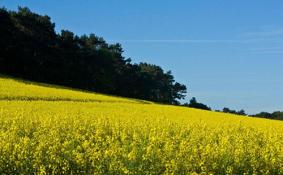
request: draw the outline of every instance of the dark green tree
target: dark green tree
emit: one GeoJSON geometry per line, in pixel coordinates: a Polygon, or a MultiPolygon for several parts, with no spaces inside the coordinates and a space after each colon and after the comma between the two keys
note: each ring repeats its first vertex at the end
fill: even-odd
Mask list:
{"type": "Polygon", "coordinates": [[[197,102],[197,101],[195,97],[191,97],[193,98],[191,99],[189,105],[188,103],[188,107],[200,109],[207,110],[211,110],[211,108],[206,105],[202,103],[197,102]]]}
{"type": "Polygon", "coordinates": [[[109,44],[102,38],[94,34],[78,36],[72,32],[67,30],[63,30],[58,34],[54,31],[55,25],[47,15],[40,15],[32,12],[27,8],[19,7],[18,11],[8,11],[4,8],[0,8],[0,73],[36,81],[67,86],[71,87],[128,97],[136,98],[170,104],[179,104],[178,100],[184,99],[186,91],[186,86],[175,81],[171,71],[166,72],[159,66],[146,63],[135,64],[131,63],[131,59],[126,59],[123,55],[123,48],[119,43],[109,44]]]}

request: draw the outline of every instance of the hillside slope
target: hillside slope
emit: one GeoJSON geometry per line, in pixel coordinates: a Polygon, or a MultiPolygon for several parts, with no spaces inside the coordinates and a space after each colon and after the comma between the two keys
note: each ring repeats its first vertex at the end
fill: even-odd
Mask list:
{"type": "Polygon", "coordinates": [[[2,76],[0,76],[0,100],[25,100],[34,101],[38,100],[47,101],[70,101],[93,102],[117,102],[140,103],[151,103],[146,101],[133,99],[119,98],[111,96],[94,93],[84,92],[74,89],[40,83],[35,83],[18,79],[14,79],[2,76]]]}
{"type": "Polygon", "coordinates": [[[156,104],[138,100],[114,97],[105,95],[79,91],[31,83],[2,77],[0,83],[0,172],[5,174],[31,174],[35,173],[60,174],[183,174],[197,173],[230,174],[283,174],[283,122],[264,119],[253,118],[173,106],[156,104]]]}

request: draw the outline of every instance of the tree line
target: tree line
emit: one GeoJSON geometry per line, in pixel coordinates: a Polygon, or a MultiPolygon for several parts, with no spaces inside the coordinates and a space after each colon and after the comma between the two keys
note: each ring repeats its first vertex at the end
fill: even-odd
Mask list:
{"type": "Polygon", "coordinates": [[[2,7],[0,11],[0,73],[30,80],[82,89],[97,92],[152,101],[169,104],[180,104],[179,100],[184,98],[187,91],[186,86],[180,83],[175,81],[171,71],[165,71],[159,66],[147,63],[132,63],[131,59],[123,57],[123,49],[119,43],[111,44],[107,43],[104,39],[93,34],[79,36],[68,30],[63,30],[57,34],[55,30],[55,25],[47,15],[40,15],[31,11],[26,7],[19,7],[17,11],[9,11],[2,7]]]}
{"type": "MultiPolygon", "coordinates": [[[[239,115],[244,116],[256,117],[261,118],[273,119],[278,120],[283,120],[283,111],[277,111],[269,113],[270,112],[261,112],[257,114],[252,115],[248,115],[243,109],[239,110],[239,111],[231,109],[227,107],[225,107],[221,110],[214,110],[217,112],[221,112],[226,113],[239,115]]],[[[212,111],[212,109],[208,106],[204,104],[197,101],[195,97],[193,97],[190,101],[190,103],[184,103],[183,106],[192,107],[190,108],[195,108],[199,109],[212,111]]]]}
{"type": "MultiPolygon", "coordinates": [[[[199,109],[212,111],[212,109],[208,106],[204,104],[197,101],[195,97],[191,97],[193,98],[190,101],[190,103],[184,103],[183,106],[192,107],[190,108],[195,108],[199,109]]],[[[227,108],[229,107],[224,107],[223,110],[215,110],[215,112],[221,112],[233,114],[247,116],[247,115],[243,109],[242,109],[238,111],[227,108]]]]}
{"type": "Polygon", "coordinates": [[[251,116],[255,117],[264,118],[270,119],[283,120],[283,111],[276,111],[271,113],[267,112],[261,112],[257,114],[251,116]]]}

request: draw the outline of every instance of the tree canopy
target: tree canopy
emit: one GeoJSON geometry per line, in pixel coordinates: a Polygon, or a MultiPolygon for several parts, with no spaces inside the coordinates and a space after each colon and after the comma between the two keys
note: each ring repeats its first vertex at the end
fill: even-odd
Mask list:
{"type": "Polygon", "coordinates": [[[162,103],[173,104],[179,104],[178,100],[183,99],[187,89],[185,85],[175,82],[174,77],[170,71],[165,71],[159,66],[147,63],[132,63],[131,59],[123,57],[123,47],[118,43],[112,44],[108,44],[104,39],[93,34],[79,36],[68,30],[63,30],[57,34],[55,30],[55,25],[51,20],[49,16],[36,14],[25,7],[19,7],[18,11],[9,11],[4,8],[0,8],[0,73],[31,80],[83,89],[98,92],[153,101],[162,103]]]}
{"type": "Polygon", "coordinates": [[[196,98],[195,97],[191,97],[193,98],[191,99],[189,104],[187,104],[187,103],[183,105],[193,108],[201,109],[206,110],[211,110],[211,108],[206,105],[202,103],[197,102],[196,98]]]}
{"type": "Polygon", "coordinates": [[[261,112],[257,114],[253,115],[253,117],[257,117],[270,119],[283,120],[283,111],[276,111],[271,113],[267,112],[261,112]]]}

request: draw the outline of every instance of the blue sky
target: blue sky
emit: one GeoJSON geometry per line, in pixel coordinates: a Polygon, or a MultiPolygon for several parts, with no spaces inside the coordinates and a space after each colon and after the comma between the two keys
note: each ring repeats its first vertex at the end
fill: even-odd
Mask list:
{"type": "Polygon", "coordinates": [[[238,110],[245,109],[249,114],[264,111],[283,110],[283,29],[283,0],[239,0],[235,1],[225,0],[140,0],[84,0],[80,1],[70,0],[50,0],[46,1],[30,0],[21,1],[11,0],[0,0],[0,5],[13,10],[19,6],[26,6],[35,12],[49,15],[56,24],[56,30],[68,29],[79,35],[84,34],[94,33],[111,43],[120,42],[125,50],[124,55],[132,58],[133,62],[150,62],[161,66],[166,70],[172,70],[176,80],[187,85],[188,89],[188,99],[194,96],[200,101],[216,109],[227,107],[238,110]]]}

